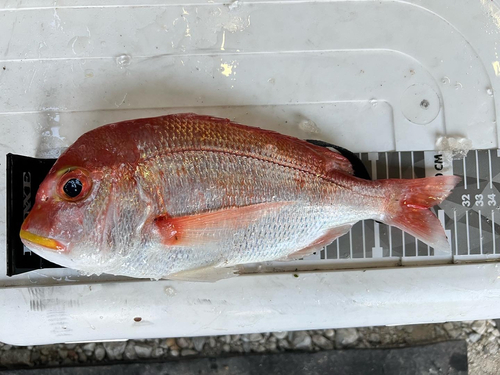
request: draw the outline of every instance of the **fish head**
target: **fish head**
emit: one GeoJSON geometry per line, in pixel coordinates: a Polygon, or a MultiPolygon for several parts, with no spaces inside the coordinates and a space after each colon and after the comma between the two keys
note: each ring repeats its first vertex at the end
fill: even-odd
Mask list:
{"type": "Polygon", "coordinates": [[[36,195],[35,202],[32,209],[22,224],[20,235],[22,242],[29,248],[41,256],[59,264],[70,267],[68,254],[71,250],[72,245],[84,241],[88,235],[84,223],[89,214],[89,205],[96,194],[92,194],[99,185],[99,180],[94,176],[87,169],[75,166],[66,166],[62,168],[54,168],[46,177],[40,186],[36,195]]]}
{"type": "Polygon", "coordinates": [[[32,209],[22,224],[20,235],[23,244],[37,254],[48,260],[66,267],[83,270],[82,264],[90,262],[96,264],[103,264],[105,236],[102,232],[111,230],[107,220],[110,204],[114,199],[113,194],[120,182],[119,173],[119,166],[128,165],[136,160],[136,148],[130,146],[130,142],[119,136],[115,136],[108,125],[85,134],[80,138],[60,156],[39,187],[32,209]]]}

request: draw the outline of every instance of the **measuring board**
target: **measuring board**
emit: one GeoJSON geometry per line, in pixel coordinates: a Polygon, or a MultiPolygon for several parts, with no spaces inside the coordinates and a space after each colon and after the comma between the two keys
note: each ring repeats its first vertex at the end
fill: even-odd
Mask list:
{"type": "MultiPolygon", "coordinates": [[[[412,236],[395,227],[369,220],[360,221],[354,225],[350,232],[339,238],[326,248],[300,261],[286,262],[270,262],[262,266],[262,271],[270,265],[273,270],[293,268],[298,265],[314,268],[319,265],[323,268],[350,268],[363,267],[371,262],[381,266],[384,262],[388,265],[409,263],[416,261],[429,263],[440,262],[481,261],[500,258],[500,150],[472,150],[464,159],[454,160],[446,153],[431,151],[362,153],[357,155],[370,173],[373,179],[399,178],[408,179],[453,174],[463,178],[446,200],[432,209],[444,227],[450,243],[450,251],[438,252],[412,236]]],[[[17,269],[13,271],[8,268],[10,275],[37,269],[57,266],[45,262],[35,255],[16,252],[8,257],[8,266],[16,264],[17,269]]],[[[17,221],[20,227],[22,218],[17,221]]],[[[46,166],[50,169],[52,161],[46,166]]],[[[19,232],[15,229],[14,236],[19,232]]]]}
{"type": "Polygon", "coordinates": [[[397,178],[418,178],[434,176],[440,174],[461,176],[462,180],[456,187],[446,201],[432,209],[444,227],[450,243],[450,252],[435,252],[434,249],[397,228],[370,220],[360,221],[353,226],[352,230],[321,251],[305,259],[309,261],[333,260],[337,263],[351,263],[357,260],[425,260],[431,263],[436,260],[463,261],[477,261],[500,258],[500,150],[471,150],[464,159],[452,160],[447,152],[427,151],[363,153],[357,155],[362,161],[374,179],[397,178]]]}

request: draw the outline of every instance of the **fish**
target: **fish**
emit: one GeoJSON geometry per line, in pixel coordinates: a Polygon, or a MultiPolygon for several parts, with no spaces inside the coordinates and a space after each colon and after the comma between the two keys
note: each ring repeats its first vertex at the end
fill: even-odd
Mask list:
{"type": "Polygon", "coordinates": [[[355,176],[352,163],[340,153],[315,143],[259,128],[242,125],[226,119],[189,113],[182,113],[150,118],[134,119],[101,126],[84,134],[59,157],[38,189],[34,205],[21,227],[20,240],[33,252],[55,263],[89,274],[110,274],[136,278],[213,281],[237,275],[245,264],[300,259],[312,254],[348,232],[357,221],[371,219],[397,227],[436,249],[450,250],[443,227],[429,208],[443,201],[461,179],[456,176],[439,176],[425,178],[371,180],[355,176]]]}

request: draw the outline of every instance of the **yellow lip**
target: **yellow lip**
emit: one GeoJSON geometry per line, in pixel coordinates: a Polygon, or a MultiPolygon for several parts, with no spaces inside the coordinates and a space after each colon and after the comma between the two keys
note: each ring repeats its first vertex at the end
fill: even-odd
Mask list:
{"type": "Polygon", "coordinates": [[[25,240],[41,246],[47,248],[54,250],[58,250],[60,251],[65,249],[65,247],[59,242],[53,239],[48,238],[36,235],[27,231],[21,229],[20,233],[20,237],[25,240]]]}

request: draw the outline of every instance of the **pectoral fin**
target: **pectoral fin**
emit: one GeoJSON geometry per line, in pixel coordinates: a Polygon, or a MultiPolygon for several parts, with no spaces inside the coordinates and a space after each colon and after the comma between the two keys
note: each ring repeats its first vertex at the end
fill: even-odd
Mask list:
{"type": "Polygon", "coordinates": [[[209,212],[179,217],[171,217],[168,215],[162,215],[155,218],[154,223],[162,239],[163,244],[170,246],[189,246],[197,244],[206,244],[234,234],[236,230],[247,227],[264,216],[281,208],[293,202],[271,202],[251,205],[240,207],[231,207],[209,212]]]}

